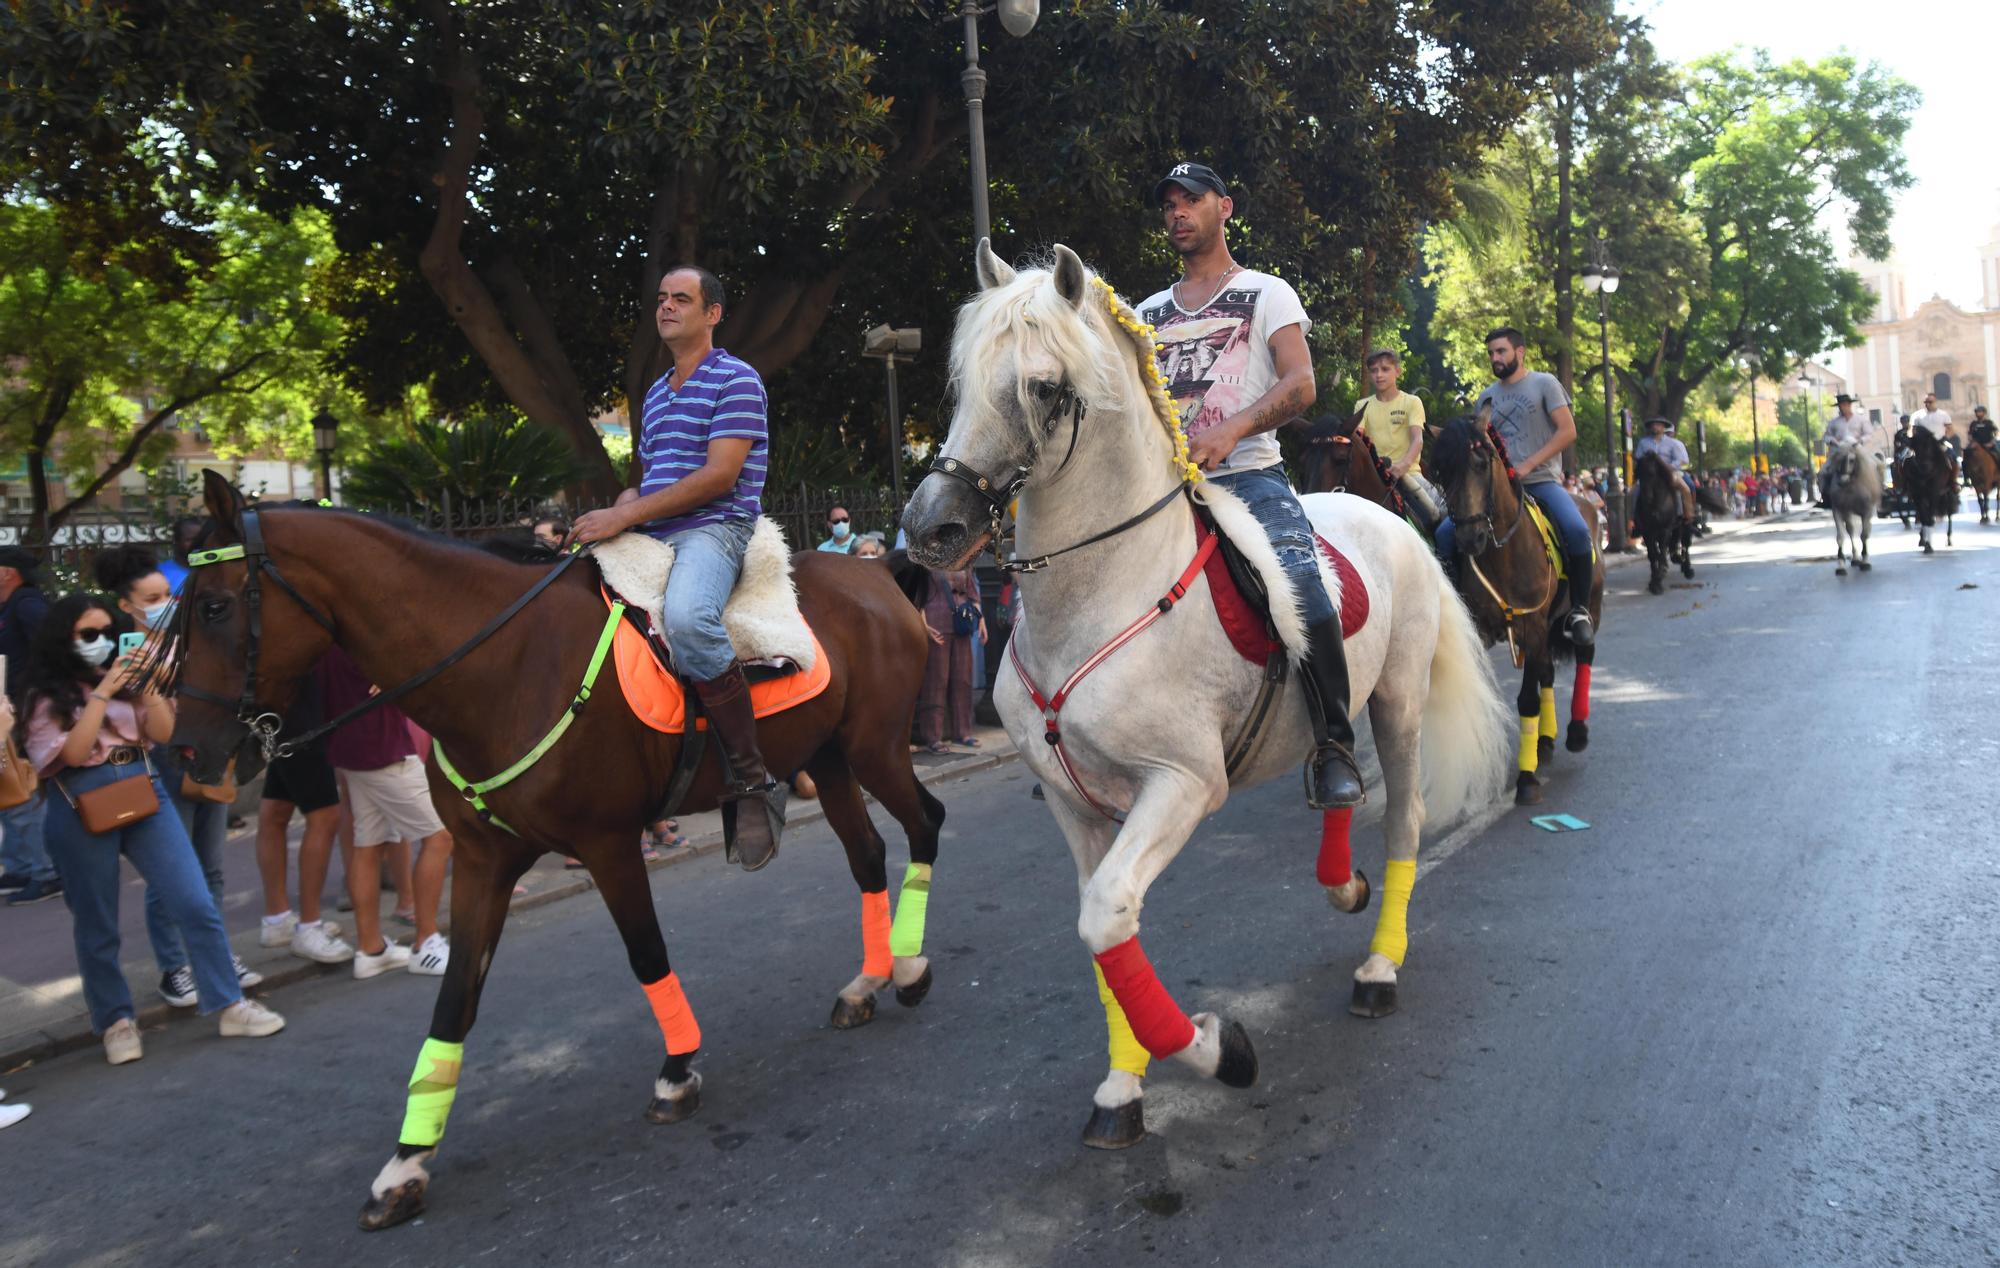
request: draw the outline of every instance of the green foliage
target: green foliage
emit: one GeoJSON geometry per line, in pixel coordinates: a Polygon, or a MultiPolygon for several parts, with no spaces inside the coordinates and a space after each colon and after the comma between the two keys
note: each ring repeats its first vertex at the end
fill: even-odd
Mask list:
{"type": "Polygon", "coordinates": [[[423,421],[414,424],[408,435],[385,438],[344,469],[343,500],[353,505],[390,509],[434,507],[445,493],[458,502],[487,501],[529,502],[549,497],[580,477],[581,467],[561,437],[511,411],[499,410],[472,415],[459,422],[423,421]]]}

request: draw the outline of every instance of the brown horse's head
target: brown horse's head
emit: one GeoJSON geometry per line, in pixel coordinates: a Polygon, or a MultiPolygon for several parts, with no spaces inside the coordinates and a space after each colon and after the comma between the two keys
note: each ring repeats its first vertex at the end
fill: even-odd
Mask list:
{"type": "Polygon", "coordinates": [[[301,679],[333,640],[315,617],[325,611],[325,600],[311,596],[310,583],[297,569],[279,573],[268,555],[258,559],[247,547],[269,551],[272,514],[251,506],[242,494],[212,469],[205,473],[205,501],[209,516],[189,553],[190,572],[178,602],[174,678],[178,696],[173,745],[193,750],[188,772],[200,783],[219,782],[229,758],[236,757],[238,779],[249,779],[263,764],[256,731],[274,732],[301,679]],[[253,517],[255,541],[246,541],[246,515],[253,517]],[[261,570],[252,585],[252,567],[261,570]]]}
{"type": "Polygon", "coordinates": [[[1481,555],[1494,541],[1493,517],[1496,481],[1505,482],[1507,465],[1488,434],[1488,412],[1483,409],[1477,417],[1461,417],[1446,425],[1438,435],[1432,452],[1432,465],[1444,489],[1448,509],[1454,523],[1458,547],[1464,554],[1481,555]]]}

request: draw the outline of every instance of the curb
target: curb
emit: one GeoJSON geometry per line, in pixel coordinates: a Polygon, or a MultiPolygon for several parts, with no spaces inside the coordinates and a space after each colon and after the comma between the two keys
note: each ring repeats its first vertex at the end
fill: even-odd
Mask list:
{"type": "MultiPolygon", "coordinates": [[[[97,1045],[99,1038],[82,1017],[73,1025],[39,1031],[39,1038],[18,1041],[0,1053],[0,1072],[14,1073],[23,1067],[97,1045]]],[[[274,990],[311,979],[342,974],[349,966],[300,961],[264,973],[263,981],[252,990],[257,998],[266,998],[274,990]]],[[[1019,759],[1017,750],[1011,749],[979,754],[935,768],[919,778],[925,785],[979,773],[1019,759]]],[[[597,889],[587,872],[576,872],[548,888],[513,901],[510,915],[544,906],[597,889]]],[[[648,871],[656,871],[720,852],[724,843],[719,828],[690,841],[689,845],[648,864],[648,871]]],[[[134,1021],[142,1030],[176,1022],[192,1024],[205,1020],[199,1014],[160,1003],[136,1010],[134,1021]]],[[[823,821],[824,811],[816,800],[789,817],[788,826],[823,821]]],[[[864,794],[866,803],[875,800],[864,794]]]]}

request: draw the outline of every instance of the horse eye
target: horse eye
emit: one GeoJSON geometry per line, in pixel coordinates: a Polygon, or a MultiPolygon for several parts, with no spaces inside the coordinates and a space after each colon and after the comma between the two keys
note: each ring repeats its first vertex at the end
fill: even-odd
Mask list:
{"type": "Polygon", "coordinates": [[[1031,390],[1037,400],[1045,404],[1053,401],[1058,391],[1056,384],[1049,381],[1036,381],[1031,386],[1031,390]]]}
{"type": "Polygon", "coordinates": [[[228,597],[217,597],[203,600],[198,609],[203,620],[211,624],[218,623],[225,619],[231,606],[228,597]]]}

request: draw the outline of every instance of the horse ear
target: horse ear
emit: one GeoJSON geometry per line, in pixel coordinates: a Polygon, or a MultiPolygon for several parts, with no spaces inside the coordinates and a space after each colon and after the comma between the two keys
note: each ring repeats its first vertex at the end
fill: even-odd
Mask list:
{"type": "Polygon", "coordinates": [[[1079,308],[1083,306],[1088,284],[1088,270],[1078,256],[1063,244],[1059,243],[1054,246],[1055,261],[1054,278],[1058,293],[1073,305],[1079,308]]]}
{"type": "Polygon", "coordinates": [[[1004,286],[1014,281],[1016,276],[1015,270],[992,251],[989,238],[981,238],[975,253],[976,273],[982,290],[1004,286]]]}
{"type": "Polygon", "coordinates": [[[206,508],[216,524],[232,535],[240,536],[241,513],[247,503],[242,494],[223,476],[213,468],[204,468],[204,500],[206,508]]]}

